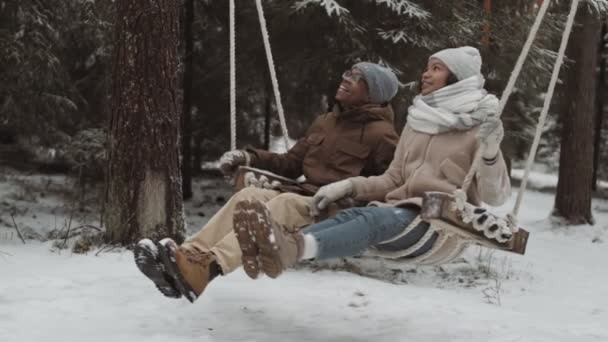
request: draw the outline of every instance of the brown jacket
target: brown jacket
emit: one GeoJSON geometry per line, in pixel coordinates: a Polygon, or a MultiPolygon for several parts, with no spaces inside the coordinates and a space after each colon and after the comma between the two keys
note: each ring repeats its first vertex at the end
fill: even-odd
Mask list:
{"type": "Polygon", "coordinates": [[[398,139],[398,135],[393,127],[394,114],[390,106],[366,105],[359,108],[342,112],[336,109],[317,118],[308,130],[305,136],[301,139],[286,153],[279,154],[257,149],[246,149],[251,155],[251,166],[267,170],[289,178],[295,179],[302,175],[306,176],[306,182],[314,188],[350,177],[379,175],[383,173],[391,162],[398,139]]]}
{"type": "MultiPolygon", "coordinates": [[[[351,179],[358,200],[371,201],[381,201],[391,205],[399,205],[407,203],[413,203],[420,204],[420,198],[425,191],[437,191],[451,193],[461,186],[466,175],[471,166],[479,142],[476,137],[477,127],[467,131],[453,131],[435,135],[431,135],[415,131],[407,124],[399,141],[394,159],[384,175],[366,178],[362,177],[356,177],[351,179]]],[[[467,193],[468,201],[476,205],[482,202],[495,206],[503,204],[510,196],[511,186],[503,156],[499,153],[497,161],[491,166],[482,161],[476,176],[467,193]]]]}

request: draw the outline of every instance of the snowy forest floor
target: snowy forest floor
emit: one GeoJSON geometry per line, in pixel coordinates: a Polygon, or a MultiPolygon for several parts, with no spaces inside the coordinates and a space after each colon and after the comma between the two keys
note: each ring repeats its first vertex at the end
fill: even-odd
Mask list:
{"type": "MultiPolygon", "coordinates": [[[[464,257],[453,264],[431,267],[419,267],[375,259],[362,258],[328,264],[307,265],[287,272],[277,280],[263,278],[252,282],[240,269],[211,283],[201,298],[194,303],[164,298],[137,269],[129,250],[93,249],[85,254],[73,254],[70,247],[78,239],[47,239],[65,234],[69,226],[73,232],[93,232],[99,223],[93,195],[81,198],[66,190],[72,187],[72,180],[62,176],[21,175],[5,171],[0,178],[0,342],[161,341],[183,342],[196,341],[467,341],[608,341],[608,247],[608,200],[594,200],[595,226],[557,227],[548,218],[553,202],[553,194],[527,191],[520,217],[521,224],[531,232],[527,255],[521,256],[471,247],[464,257]],[[25,245],[16,236],[14,224],[29,239],[25,245]]],[[[195,198],[186,203],[189,234],[198,230],[230,194],[230,188],[220,180],[200,180],[195,181],[195,198]]],[[[496,212],[504,213],[511,209],[514,197],[496,212]]]]}

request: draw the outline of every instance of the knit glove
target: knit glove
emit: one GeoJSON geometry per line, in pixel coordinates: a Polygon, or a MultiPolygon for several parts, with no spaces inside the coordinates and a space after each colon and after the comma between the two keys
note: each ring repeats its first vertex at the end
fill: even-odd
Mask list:
{"type": "Polygon", "coordinates": [[[220,159],[219,164],[219,168],[222,173],[226,176],[232,175],[237,169],[240,166],[249,165],[250,157],[248,153],[242,150],[233,150],[225,153],[220,159]]]}
{"type": "Polygon", "coordinates": [[[477,136],[480,141],[484,146],[484,150],[483,157],[486,159],[493,159],[497,156],[501,142],[504,137],[504,130],[502,122],[499,117],[488,117],[480,126],[477,136]]]}
{"type": "Polygon", "coordinates": [[[258,178],[254,172],[247,172],[244,176],[244,183],[246,187],[253,187],[273,190],[278,188],[283,184],[279,181],[275,180],[271,182],[266,176],[262,175],[258,178]]]}
{"type": "Polygon", "coordinates": [[[313,197],[312,201],[312,205],[311,209],[313,216],[319,216],[320,212],[324,210],[332,203],[338,200],[343,198],[352,196],[354,191],[353,185],[351,181],[347,179],[343,180],[326,185],[320,188],[313,197]]]}

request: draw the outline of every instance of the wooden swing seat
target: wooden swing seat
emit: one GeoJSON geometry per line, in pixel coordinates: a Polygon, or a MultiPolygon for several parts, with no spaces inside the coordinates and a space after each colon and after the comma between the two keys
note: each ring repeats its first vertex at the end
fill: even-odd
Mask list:
{"type": "Polygon", "coordinates": [[[279,175],[266,170],[247,166],[240,166],[237,171],[235,175],[235,188],[237,191],[242,189],[242,188],[246,187],[245,180],[245,175],[250,172],[256,175],[256,177],[264,176],[268,178],[270,182],[277,181],[284,185],[297,186],[301,184],[293,179],[285,177],[279,175]]]}
{"type": "Polygon", "coordinates": [[[529,232],[520,228],[517,232],[513,233],[513,237],[509,241],[502,243],[487,237],[482,232],[475,229],[471,223],[465,223],[460,212],[456,208],[455,198],[453,195],[441,192],[426,192],[423,196],[422,206],[420,214],[422,220],[429,222],[431,226],[442,229],[459,236],[474,243],[491,248],[498,249],[523,255],[525,253],[529,235],[529,232]]]}

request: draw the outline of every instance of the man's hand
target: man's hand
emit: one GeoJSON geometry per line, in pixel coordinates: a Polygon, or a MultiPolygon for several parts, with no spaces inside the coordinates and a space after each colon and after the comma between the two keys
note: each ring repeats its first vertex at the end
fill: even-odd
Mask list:
{"type": "Polygon", "coordinates": [[[249,154],[242,150],[233,150],[225,153],[220,159],[219,164],[219,168],[222,173],[226,176],[231,176],[237,170],[239,166],[245,166],[249,164],[250,158],[249,154]]]}

